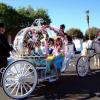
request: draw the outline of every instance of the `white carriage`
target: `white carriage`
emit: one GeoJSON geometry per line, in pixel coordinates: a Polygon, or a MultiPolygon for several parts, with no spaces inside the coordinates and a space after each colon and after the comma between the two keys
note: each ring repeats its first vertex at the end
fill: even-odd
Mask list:
{"type": "MultiPolygon", "coordinates": [[[[47,37],[44,35],[48,35],[50,31],[50,35],[53,34],[53,36],[55,36],[54,34],[56,33],[52,32],[51,32],[52,31],[48,28],[44,26],[41,26],[42,19],[40,20],[41,19],[37,20],[36,19],[36,24],[38,21],[38,25],[36,26],[32,25],[31,27],[27,27],[27,28],[21,30],[16,36],[14,43],[14,49],[16,50],[16,54],[13,55],[11,59],[13,60],[7,67],[4,72],[3,74],[2,85],[4,92],[10,97],[16,99],[21,99],[26,97],[32,93],[35,89],[38,83],[45,81],[47,81],[49,82],[57,80],[56,70],[52,69],[50,73],[48,75],[47,70],[47,64],[46,57],[43,55],[45,54],[38,53],[31,51],[31,49],[34,44],[37,40],[38,39],[42,38],[37,35],[39,34],[34,34],[37,33],[41,34],[40,33],[44,32],[47,34],[43,34],[39,35],[41,36],[47,37]]],[[[84,57],[80,57],[76,63],[75,64],[77,72],[79,76],[83,77],[87,75],[89,66],[88,61],[88,59],[84,57]]]]}

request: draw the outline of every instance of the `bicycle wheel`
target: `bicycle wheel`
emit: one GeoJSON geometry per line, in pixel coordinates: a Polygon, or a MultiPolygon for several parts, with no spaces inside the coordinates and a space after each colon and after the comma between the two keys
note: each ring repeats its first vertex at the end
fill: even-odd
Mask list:
{"type": "Polygon", "coordinates": [[[90,57],[90,66],[91,70],[95,69],[99,69],[100,67],[100,53],[98,53],[94,54],[94,55],[90,57]]]}
{"type": "Polygon", "coordinates": [[[21,99],[26,97],[30,95],[34,90],[36,86],[37,82],[37,74],[36,70],[33,65],[29,62],[25,60],[19,60],[17,61],[16,61],[10,64],[5,71],[3,75],[3,78],[2,83],[4,92],[10,97],[16,99],[21,99]]]}
{"type": "Polygon", "coordinates": [[[81,56],[78,60],[76,65],[76,69],[78,76],[83,77],[84,77],[88,74],[89,70],[89,64],[88,57],[84,56],[81,56]]]}

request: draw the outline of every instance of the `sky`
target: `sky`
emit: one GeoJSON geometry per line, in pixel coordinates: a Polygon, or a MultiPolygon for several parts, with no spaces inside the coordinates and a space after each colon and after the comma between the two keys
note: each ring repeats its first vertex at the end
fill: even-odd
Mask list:
{"type": "Polygon", "coordinates": [[[95,27],[100,28],[100,0],[0,0],[0,2],[2,2],[17,9],[17,8],[22,7],[28,7],[30,5],[33,9],[44,8],[42,9],[47,9],[48,13],[48,14],[50,17],[52,21],[51,26],[54,26],[59,27],[60,24],[65,24],[66,28],[66,31],[70,29],[71,28],[76,28],[80,29],[84,34],[85,32],[86,31],[88,27],[86,19],[86,11],[89,10],[90,23],[90,27],[95,27]]]}

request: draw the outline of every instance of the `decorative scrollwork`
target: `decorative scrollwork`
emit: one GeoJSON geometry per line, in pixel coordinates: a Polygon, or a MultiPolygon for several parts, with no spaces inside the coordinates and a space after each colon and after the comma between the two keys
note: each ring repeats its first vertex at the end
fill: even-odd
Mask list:
{"type": "Polygon", "coordinates": [[[36,20],[32,23],[36,26],[41,26],[44,22],[45,21],[41,18],[37,19],[34,19],[36,20]]]}

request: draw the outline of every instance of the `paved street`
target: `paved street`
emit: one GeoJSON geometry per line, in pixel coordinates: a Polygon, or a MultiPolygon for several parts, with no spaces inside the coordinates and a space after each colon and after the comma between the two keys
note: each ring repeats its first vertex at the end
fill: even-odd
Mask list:
{"type": "MultiPolygon", "coordinates": [[[[84,78],[79,78],[75,72],[73,69],[72,71],[69,67],[69,69],[58,81],[50,83],[42,83],[37,87],[35,92],[32,95],[25,99],[23,100],[100,100],[100,71],[99,69],[93,70],[91,74],[88,76],[84,78]]],[[[11,99],[10,98],[6,96],[2,90],[2,88],[0,88],[0,100],[13,100],[11,99]]]]}

